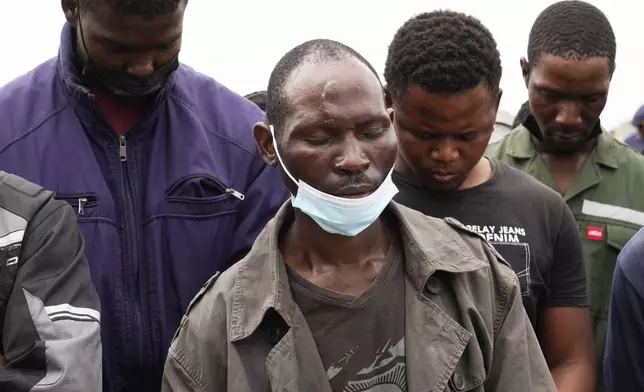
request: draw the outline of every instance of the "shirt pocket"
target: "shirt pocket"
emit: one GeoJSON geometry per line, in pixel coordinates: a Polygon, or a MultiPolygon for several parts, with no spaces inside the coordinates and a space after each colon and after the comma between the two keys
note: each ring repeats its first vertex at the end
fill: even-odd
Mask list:
{"type": "Polygon", "coordinates": [[[63,193],[55,195],[55,199],[67,202],[74,210],[76,214],[78,219],[92,217],[96,208],[98,204],[98,197],[93,193],[63,193]]]}
{"type": "Polygon", "coordinates": [[[158,206],[155,216],[204,216],[233,213],[239,208],[240,202],[244,200],[245,196],[240,192],[225,184],[214,176],[205,174],[193,174],[182,178],[177,181],[166,190],[164,198],[158,206]]]}
{"type": "Polygon", "coordinates": [[[624,246],[637,231],[637,226],[613,220],[585,218],[578,219],[582,242],[587,278],[587,290],[593,329],[595,353],[600,364],[603,356],[606,339],[607,324],[613,276],[617,258],[619,253],[624,246]]]}
{"type": "MultiPolygon", "coordinates": [[[[532,281],[531,276],[531,255],[530,248],[528,243],[506,243],[490,242],[494,247],[512,267],[519,281],[521,290],[521,296],[526,297],[532,295],[532,289],[531,285],[532,281]]],[[[538,298],[539,294],[534,296],[538,298]]]]}
{"type": "Polygon", "coordinates": [[[92,280],[101,298],[101,303],[109,308],[114,290],[114,281],[121,273],[116,271],[120,267],[121,252],[118,227],[113,202],[109,194],[86,191],[62,191],[55,194],[55,199],[67,202],[73,209],[77,217],[78,227],[84,239],[84,247],[91,273],[92,280]]]}
{"type": "Polygon", "coordinates": [[[623,247],[639,229],[634,225],[624,224],[614,221],[583,218],[578,220],[583,249],[587,278],[587,290],[592,317],[606,319],[608,315],[613,272],[615,268],[617,257],[623,247]]]}
{"type": "MultiPolygon", "coordinates": [[[[236,228],[238,223],[238,213],[244,198],[238,191],[211,175],[194,174],[181,178],[168,188],[159,202],[143,222],[143,246],[146,262],[160,274],[155,277],[161,304],[182,313],[206,280],[216,273],[228,267],[235,243],[236,228]]],[[[166,339],[172,339],[170,334],[166,339]]]]}

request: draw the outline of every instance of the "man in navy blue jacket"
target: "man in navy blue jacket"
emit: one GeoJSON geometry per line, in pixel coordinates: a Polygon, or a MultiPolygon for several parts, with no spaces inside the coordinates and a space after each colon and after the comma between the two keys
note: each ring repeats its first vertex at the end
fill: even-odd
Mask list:
{"type": "Polygon", "coordinates": [[[635,114],[633,118],[631,123],[637,130],[633,132],[625,139],[625,142],[634,149],[639,152],[644,153],[644,104],[635,114]]]}
{"type": "Polygon", "coordinates": [[[0,168],[57,192],[57,198],[71,203],[85,241],[92,279],[101,300],[104,388],[106,392],[127,391],[158,391],[169,344],[191,299],[215,272],[222,271],[244,256],[257,236],[288,196],[277,170],[267,167],[260,158],[252,134],[252,126],[266,117],[257,106],[208,77],[178,62],[181,45],[184,11],[188,0],[61,0],[67,22],[62,30],[59,55],[0,89],[0,168]]]}
{"type": "MultiPolygon", "coordinates": [[[[609,315],[606,348],[604,362],[604,370],[607,390],[613,392],[639,392],[644,391],[644,248],[644,229],[642,229],[625,245],[618,258],[614,274],[609,315]]],[[[637,216],[644,221],[644,214],[633,211],[633,214],[641,214],[637,216]]]]}

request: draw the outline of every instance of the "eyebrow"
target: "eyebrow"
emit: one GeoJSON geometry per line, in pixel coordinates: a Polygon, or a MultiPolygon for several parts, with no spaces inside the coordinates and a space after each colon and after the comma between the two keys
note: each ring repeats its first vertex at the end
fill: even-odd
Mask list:
{"type": "MultiPolygon", "coordinates": [[[[129,45],[129,44],[116,41],[108,37],[104,36],[99,36],[99,39],[104,43],[114,48],[127,51],[134,51],[142,49],[146,49],[141,47],[129,45]]],[[[153,49],[164,49],[169,46],[175,43],[179,39],[181,38],[181,34],[176,34],[178,35],[171,36],[164,42],[155,46],[153,49]]]]}
{"type": "Polygon", "coordinates": [[[566,91],[559,90],[555,88],[548,86],[541,86],[537,85],[536,88],[541,91],[563,96],[579,96],[584,97],[598,95],[607,95],[609,91],[605,90],[597,90],[582,94],[572,94],[566,91]]]}
{"type": "MultiPolygon", "coordinates": [[[[324,119],[317,116],[312,116],[303,118],[299,121],[295,121],[293,128],[296,129],[308,129],[313,128],[328,129],[339,128],[330,122],[324,121],[324,119]]],[[[390,118],[386,115],[369,115],[369,118],[366,117],[354,122],[353,125],[358,129],[369,125],[383,123],[390,123],[390,118]]]]}
{"type": "MultiPolygon", "coordinates": [[[[438,134],[443,135],[443,132],[436,131],[431,129],[424,129],[416,127],[408,126],[402,122],[401,125],[402,128],[408,131],[420,133],[431,134],[438,134]]],[[[479,130],[470,128],[465,128],[467,129],[462,129],[457,131],[451,132],[450,135],[461,135],[465,134],[483,132],[483,130],[479,130]]]]}

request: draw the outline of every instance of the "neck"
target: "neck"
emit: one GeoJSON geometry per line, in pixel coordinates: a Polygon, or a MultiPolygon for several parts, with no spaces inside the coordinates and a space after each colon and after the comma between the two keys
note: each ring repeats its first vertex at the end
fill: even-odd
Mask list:
{"type": "Polygon", "coordinates": [[[386,255],[392,238],[392,234],[382,216],[362,232],[355,236],[346,236],[329,233],[325,231],[311,218],[299,210],[294,209],[294,219],[284,236],[281,246],[285,260],[290,265],[296,268],[303,263],[308,264],[312,268],[322,265],[332,266],[353,265],[371,261],[375,255],[386,255]]]}
{"type": "Polygon", "coordinates": [[[475,187],[485,183],[491,179],[492,175],[492,167],[490,162],[486,157],[482,157],[476,165],[472,169],[468,175],[466,179],[459,187],[459,189],[467,189],[475,187]]]}
{"type": "Polygon", "coordinates": [[[394,166],[394,172],[395,172],[401,175],[410,183],[417,187],[421,187],[422,185],[420,181],[418,181],[413,170],[411,168],[400,154],[399,152],[396,159],[394,166]]]}
{"type": "Polygon", "coordinates": [[[580,148],[574,151],[566,152],[561,152],[551,151],[542,144],[536,137],[532,136],[532,142],[537,152],[551,160],[562,162],[575,162],[581,159],[585,159],[595,147],[597,143],[597,137],[589,140],[580,148]]]}

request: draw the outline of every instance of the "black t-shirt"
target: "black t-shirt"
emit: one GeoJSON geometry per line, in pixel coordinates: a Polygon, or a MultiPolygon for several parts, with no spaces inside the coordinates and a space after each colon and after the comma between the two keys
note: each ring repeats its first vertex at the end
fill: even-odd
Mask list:
{"type": "Polygon", "coordinates": [[[366,291],[357,297],[319,287],[301,277],[294,271],[287,267],[293,298],[304,315],[316,343],[320,357],[326,369],[332,390],[337,392],[350,391],[371,391],[394,392],[407,391],[406,374],[405,335],[405,286],[410,283],[406,278],[404,264],[404,254],[397,241],[393,241],[381,271],[366,291]]]}
{"type": "Polygon", "coordinates": [[[582,307],[587,305],[585,269],[581,244],[576,223],[572,214],[559,194],[522,172],[496,160],[491,160],[493,173],[489,181],[473,188],[451,191],[435,191],[413,187],[400,173],[394,172],[393,179],[400,191],[395,198],[397,202],[430,216],[439,218],[452,217],[484,236],[512,266],[520,282],[524,306],[535,330],[545,309],[549,307],[582,307]]]}

